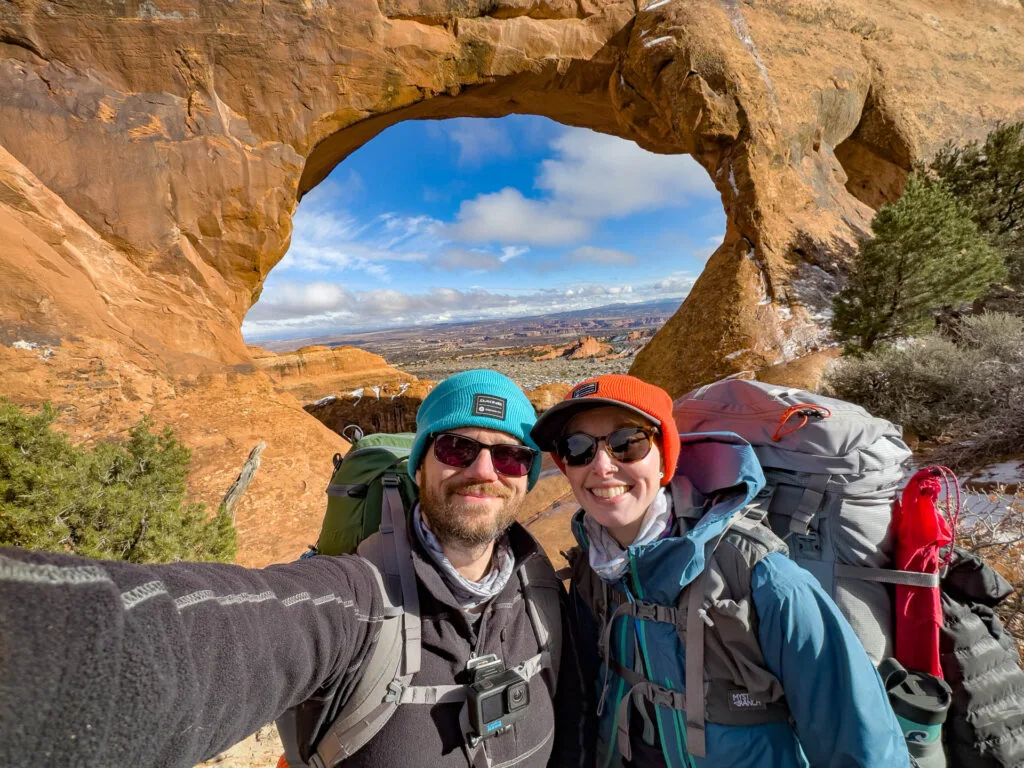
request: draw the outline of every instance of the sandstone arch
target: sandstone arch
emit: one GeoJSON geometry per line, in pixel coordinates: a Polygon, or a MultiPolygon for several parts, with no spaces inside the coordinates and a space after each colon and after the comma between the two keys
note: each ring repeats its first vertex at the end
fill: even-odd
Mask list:
{"type": "Polygon", "coordinates": [[[268,522],[303,529],[283,544],[307,539],[319,513],[322,461],[339,443],[273,390],[252,365],[237,329],[267,275],[286,250],[296,201],[349,152],[398,119],[531,113],[629,138],[656,152],[689,152],[709,171],[721,195],[728,219],[727,235],[680,312],[638,359],[634,370],[678,392],[697,382],[744,369],[783,365],[813,354],[822,340],[821,317],[855,236],[866,229],[873,205],[898,192],[901,173],[947,138],[982,135],[996,120],[1024,118],[1024,9],[1011,0],[905,0],[880,6],[849,0],[452,0],[116,0],[109,2],[23,0],[0,6],[0,391],[29,402],[47,396],[67,404],[66,422],[83,435],[111,431],[143,411],[176,425],[197,449],[197,488],[211,495],[259,437],[269,442],[262,469],[239,513],[244,546],[257,560],[284,555],[256,532],[268,522]]]}

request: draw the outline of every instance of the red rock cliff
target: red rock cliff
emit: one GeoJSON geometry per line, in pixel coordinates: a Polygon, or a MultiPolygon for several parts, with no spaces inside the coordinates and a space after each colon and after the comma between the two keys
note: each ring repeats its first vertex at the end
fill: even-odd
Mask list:
{"type": "Polygon", "coordinates": [[[239,510],[243,560],[256,563],[292,554],[266,528],[313,530],[319,520],[329,457],[342,443],[280,392],[254,363],[239,333],[240,322],[288,245],[296,202],[344,158],[383,129],[403,119],[530,113],[632,139],[654,152],[690,152],[715,181],[727,215],[727,233],[682,308],[637,357],[632,370],[678,393],[696,383],[741,370],[787,363],[813,353],[822,341],[822,317],[856,237],[866,230],[874,206],[897,195],[908,169],[946,140],[981,136],[999,120],[1024,118],[1024,7],[1008,0],[907,0],[884,4],[852,0],[583,0],[572,2],[418,0],[236,3],[184,0],[108,2],[26,0],[0,4],[0,392],[24,403],[50,398],[63,407],[65,425],[80,435],[110,433],[144,412],[175,426],[196,449],[195,487],[203,498],[214,502],[256,439],[269,440],[262,469],[239,510]]]}

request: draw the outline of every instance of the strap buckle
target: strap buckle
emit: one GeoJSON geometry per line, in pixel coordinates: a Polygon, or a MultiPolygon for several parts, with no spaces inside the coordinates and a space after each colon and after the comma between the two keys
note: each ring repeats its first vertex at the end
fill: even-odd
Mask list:
{"type": "Polygon", "coordinates": [[[385,694],[384,701],[390,703],[399,702],[404,694],[406,687],[403,683],[398,680],[392,680],[387,687],[387,693],[385,694]]]}
{"type": "Polygon", "coordinates": [[[658,705],[677,710],[685,710],[685,698],[683,693],[666,689],[660,686],[654,685],[651,690],[650,698],[653,704],[658,705]]]}
{"type": "Polygon", "coordinates": [[[822,546],[819,534],[813,531],[809,531],[806,533],[793,535],[791,539],[793,546],[795,556],[811,559],[821,559],[822,551],[822,546]]]}
{"type": "Polygon", "coordinates": [[[400,485],[400,480],[396,474],[390,472],[383,475],[381,479],[383,486],[389,488],[398,488],[400,485]]]}
{"type": "Polygon", "coordinates": [[[658,606],[655,604],[638,601],[634,603],[634,616],[639,619],[650,621],[657,621],[657,610],[658,606]]]}

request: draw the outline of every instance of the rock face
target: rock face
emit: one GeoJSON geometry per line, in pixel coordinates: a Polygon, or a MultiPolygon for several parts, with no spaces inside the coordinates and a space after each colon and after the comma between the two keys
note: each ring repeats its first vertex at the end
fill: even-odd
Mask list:
{"type": "Polygon", "coordinates": [[[358,348],[347,346],[331,348],[323,346],[308,346],[289,353],[277,354],[250,345],[249,350],[256,367],[266,373],[277,388],[287,391],[303,402],[309,402],[330,393],[342,393],[364,387],[407,384],[417,381],[416,377],[392,367],[380,356],[358,348]]]}
{"type": "MultiPolygon", "coordinates": [[[[711,174],[727,213],[727,233],[682,308],[637,357],[632,370],[679,394],[695,384],[735,372],[787,363],[820,348],[826,309],[857,235],[866,231],[873,207],[897,194],[912,162],[926,157],[946,139],[982,136],[997,120],[1024,118],[1024,7],[1009,0],[907,0],[885,4],[851,0],[581,0],[572,3],[543,0],[296,0],[225,2],[202,0],[128,0],[117,2],[25,0],[0,5],[0,340],[0,392],[30,403],[48,397],[67,407],[69,428],[96,435],[142,411],[181,427],[181,412],[216,414],[231,451],[196,449],[196,487],[235,471],[253,442],[291,423],[278,446],[269,443],[251,498],[262,481],[271,483],[291,515],[316,525],[321,511],[319,458],[342,444],[273,387],[248,352],[237,329],[287,246],[296,202],[348,155],[389,125],[407,119],[530,113],[632,139],[656,153],[689,153],[711,174]],[[316,503],[295,496],[294,483],[318,488],[316,503]],[[233,398],[238,391],[254,398],[245,415],[233,398]]],[[[264,561],[273,555],[243,535],[243,550],[264,561]]],[[[242,529],[257,514],[242,505],[242,529]]],[[[185,426],[185,440],[205,432],[185,426]]]]}
{"type": "Polygon", "coordinates": [[[346,393],[326,396],[316,402],[304,406],[305,410],[334,432],[343,436],[350,425],[357,426],[365,434],[380,432],[392,433],[403,432],[415,432],[417,410],[435,383],[428,380],[414,380],[399,384],[367,385],[346,393]]]}
{"type": "Polygon", "coordinates": [[[250,565],[295,559],[317,535],[323,510],[323,490],[330,476],[332,454],[346,451],[347,443],[304,413],[293,397],[277,391],[244,355],[220,361],[188,350],[189,343],[214,349],[244,349],[231,326],[210,321],[221,312],[198,298],[172,305],[162,304],[167,294],[119,250],[105,241],[7,152],[0,151],[0,395],[22,404],[38,404],[49,398],[60,409],[60,425],[79,441],[121,435],[143,416],[150,415],[158,426],[171,425],[192,452],[191,490],[200,501],[216,506],[238,473],[249,451],[262,440],[267,443],[260,468],[236,510],[240,563],[250,565]]]}

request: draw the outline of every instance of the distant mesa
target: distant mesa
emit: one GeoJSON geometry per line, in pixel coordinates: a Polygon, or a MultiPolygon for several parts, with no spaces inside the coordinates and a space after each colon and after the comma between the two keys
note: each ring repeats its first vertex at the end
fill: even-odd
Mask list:
{"type": "Polygon", "coordinates": [[[585,337],[581,337],[578,341],[568,352],[566,356],[572,359],[580,359],[601,357],[607,355],[612,352],[612,346],[598,342],[592,335],[585,337]]]}
{"type": "Polygon", "coordinates": [[[573,360],[608,357],[614,351],[611,345],[597,341],[593,336],[581,337],[571,344],[563,347],[554,347],[548,352],[533,358],[536,361],[552,360],[561,357],[566,357],[573,360]]]}

